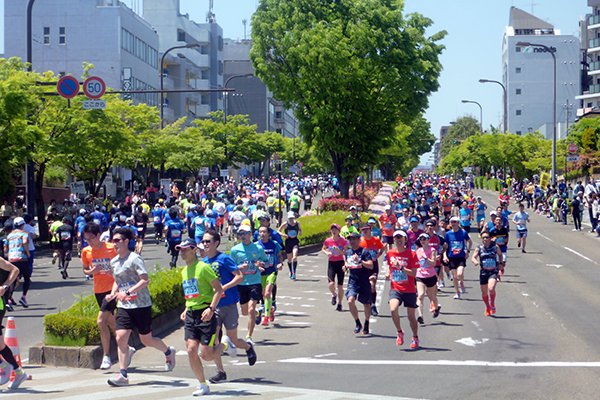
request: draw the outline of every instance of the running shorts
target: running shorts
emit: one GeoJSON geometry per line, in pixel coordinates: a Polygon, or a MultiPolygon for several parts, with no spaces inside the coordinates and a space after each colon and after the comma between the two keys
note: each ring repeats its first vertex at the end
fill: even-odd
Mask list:
{"type": "Polygon", "coordinates": [[[263,299],[262,292],[262,284],[257,284],[253,285],[239,285],[237,286],[240,299],[240,304],[242,305],[246,304],[251,300],[259,301],[263,299]]]}
{"type": "Polygon", "coordinates": [[[389,295],[389,300],[395,299],[399,301],[400,305],[404,304],[405,308],[417,308],[417,293],[406,293],[395,290],[390,290],[389,295]]]}
{"type": "Polygon", "coordinates": [[[217,327],[217,317],[213,314],[212,318],[208,321],[202,321],[202,314],[206,309],[206,308],[199,310],[187,310],[184,325],[184,338],[187,342],[188,339],[199,341],[201,345],[208,346],[214,345],[216,337],[215,335],[217,327]]]}
{"type": "Polygon", "coordinates": [[[134,308],[130,309],[120,308],[117,309],[116,320],[116,330],[130,330],[137,328],[140,335],[145,335],[151,333],[152,319],[152,307],[134,308]]]}
{"type": "Polygon", "coordinates": [[[337,261],[329,261],[328,266],[328,271],[327,275],[330,282],[334,282],[337,277],[337,285],[343,285],[345,272],[343,271],[344,261],[342,260],[337,261]]]}

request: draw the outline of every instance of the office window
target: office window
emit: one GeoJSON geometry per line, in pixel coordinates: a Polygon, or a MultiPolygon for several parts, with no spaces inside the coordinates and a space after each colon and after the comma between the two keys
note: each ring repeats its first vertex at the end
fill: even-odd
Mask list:
{"type": "Polygon", "coordinates": [[[587,103],[587,108],[589,108],[593,107],[593,103],[589,102],[591,103],[587,103]]]}
{"type": "Polygon", "coordinates": [[[521,52],[521,47],[520,46],[516,46],[516,52],[521,52]]]}
{"type": "Polygon", "coordinates": [[[516,68],[516,73],[521,73],[521,68],[519,67],[516,68]]]}
{"type": "Polygon", "coordinates": [[[223,63],[220,59],[218,62],[218,73],[219,75],[223,75],[223,63]]]}
{"type": "Polygon", "coordinates": [[[44,27],[43,30],[43,44],[45,45],[49,45],[50,43],[50,27],[44,27]]]}
{"type": "Polygon", "coordinates": [[[522,133],[522,131],[516,131],[516,134],[520,136],[522,133]]]}
{"type": "Polygon", "coordinates": [[[62,45],[66,44],[66,27],[59,27],[59,44],[63,44],[62,45]]]}
{"type": "Polygon", "coordinates": [[[223,40],[222,36],[218,36],[218,50],[221,51],[223,50],[223,40]]]}
{"type": "Polygon", "coordinates": [[[521,89],[516,89],[516,95],[521,95],[521,89]]]}
{"type": "Polygon", "coordinates": [[[185,42],[186,40],[186,33],[184,31],[178,30],[177,33],[177,40],[181,42],[185,42]]]}
{"type": "Polygon", "coordinates": [[[516,110],[516,114],[517,116],[521,116],[522,112],[522,110],[516,110]]]}

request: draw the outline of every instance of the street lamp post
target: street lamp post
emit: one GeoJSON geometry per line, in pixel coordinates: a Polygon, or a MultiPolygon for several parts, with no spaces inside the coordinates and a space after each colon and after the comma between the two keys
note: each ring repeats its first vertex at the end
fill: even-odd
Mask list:
{"type": "Polygon", "coordinates": [[[462,100],[462,103],[471,103],[476,104],[479,106],[480,110],[480,132],[483,133],[482,122],[482,107],[478,102],[474,101],[466,100],[462,100]]]}
{"type": "MultiPolygon", "coordinates": [[[[35,167],[32,159],[29,157],[26,169],[26,195],[27,213],[33,217],[35,208],[34,204],[35,202],[35,178],[34,173],[35,167]]],[[[32,11],[35,0],[29,0],[27,8],[27,48],[27,54],[26,54],[28,66],[28,71],[32,73],[32,11]]],[[[33,142],[31,145],[33,149],[33,142]]]]}
{"type": "Polygon", "coordinates": [[[171,51],[177,49],[182,49],[189,48],[187,49],[196,48],[200,46],[198,43],[188,44],[184,45],[174,46],[166,50],[163,54],[161,58],[160,69],[160,110],[161,130],[163,127],[163,118],[164,112],[163,114],[164,102],[164,91],[163,93],[164,88],[163,84],[164,80],[164,60],[167,54],[171,51]]]}
{"type": "MultiPolygon", "coordinates": [[[[255,75],[251,73],[246,73],[248,74],[238,74],[230,76],[225,82],[223,88],[226,89],[228,84],[232,79],[246,77],[252,77],[255,75]]],[[[225,129],[226,129],[228,106],[228,94],[226,91],[224,94],[225,98],[224,105],[224,121],[225,129]]],[[[224,146],[225,160],[227,160],[228,150],[226,132],[225,133],[225,144],[224,146]]],[[[227,163],[225,163],[224,168],[225,170],[227,167],[227,163]]]]}
{"type": "Polygon", "coordinates": [[[493,80],[484,79],[480,79],[479,82],[482,83],[494,83],[498,84],[502,87],[504,96],[503,99],[503,122],[504,132],[506,133],[508,132],[507,119],[508,112],[507,107],[507,100],[508,102],[506,88],[501,82],[493,80]]]}
{"type": "Polygon", "coordinates": [[[557,92],[556,85],[557,87],[556,66],[556,57],[553,51],[547,46],[542,44],[538,44],[527,42],[519,42],[515,45],[520,46],[524,46],[539,47],[543,48],[552,55],[553,59],[553,131],[552,154],[552,184],[556,186],[556,143],[557,139],[556,128],[556,100],[557,92]]]}

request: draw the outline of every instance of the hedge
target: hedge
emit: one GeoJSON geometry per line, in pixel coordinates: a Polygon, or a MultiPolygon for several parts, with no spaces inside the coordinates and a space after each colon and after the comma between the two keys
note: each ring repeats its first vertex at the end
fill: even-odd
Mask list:
{"type": "MultiPolygon", "coordinates": [[[[326,239],[331,236],[330,227],[332,223],[336,223],[342,227],[345,225],[345,218],[350,214],[346,211],[329,211],[317,216],[307,216],[298,218],[302,229],[302,236],[299,238],[300,246],[321,243],[326,239]]],[[[368,217],[373,215],[366,213],[361,213],[361,218],[365,224],[368,218],[368,217]]]]}
{"type": "MultiPolygon", "coordinates": [[[[348,199],[342,197],[338,194],[322,199],[319,203],[319,209],[324,212],[330,211],[349,210],[351,206],[355,206],[365,212],[369,207],[373,199],[378,193],[383,184],[379,181],[375,181],[372,185],[366,187],[364,191],[360,190],[361,185],[357,185],[357,192],[356,196],[351,195],[348,199]]],[[[349,193],[353,193],[352,188],[349,193]]]]}
{"type": "MultiPolygon", "coordinates": [[[[80,346],[100,343],[100,332],[96,322],[99,309],[94,295],[87,296],[75,296],[79,299],[68,309],[59,313],[46,315],[44,319],[44,341],[47,345],[80,346]]],[[[176,308],[185,303],[182,285],[181,268],[164,270],[157,265],[157,272],[149,274],[149,289],[152,300],[152,316],[156,317],[176,308]]]]}

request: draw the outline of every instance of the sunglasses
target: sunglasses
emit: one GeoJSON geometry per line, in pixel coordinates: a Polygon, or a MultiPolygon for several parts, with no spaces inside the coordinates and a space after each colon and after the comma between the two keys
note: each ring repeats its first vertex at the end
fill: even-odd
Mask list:
{"type": "Polygon", "coordinates": [[[245,232],[247,231],[243,232],[240,232],[239,235],[242,236],[247,235],[245,234],[250,234],[250,232],[245,232]]]}
{"type": "Polygon", "coordinates": [[[123,241],[123,239],[113,238],[112,241],[114,243],[119,243],[123,241]]]}
{"type": "Polygon", "coordinates": [[[490,239],[490,236],[482,236],[482,239],[490,239]]]}
{"type": "Polygon", "coordinates": [[[426,238],[422,238],[418,240],[422,241],[427,241],[430,239],[426,238]]]}
{"type": "Polygon", "coordinates": [[[203,240],[199,243],[205,244],[209,244],[213,242],[213,240],[203,240]]]}

